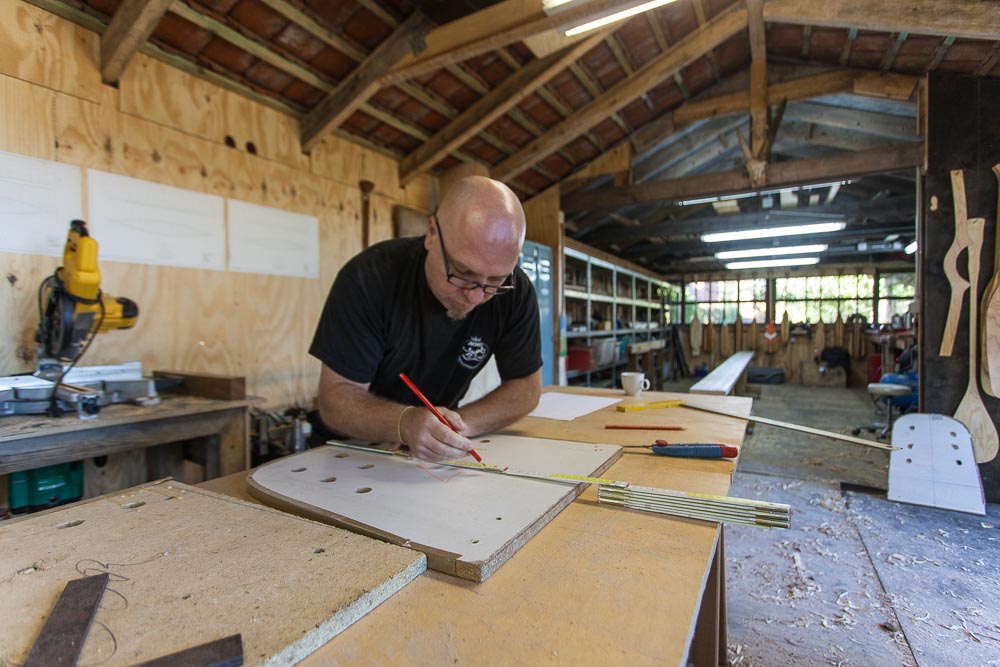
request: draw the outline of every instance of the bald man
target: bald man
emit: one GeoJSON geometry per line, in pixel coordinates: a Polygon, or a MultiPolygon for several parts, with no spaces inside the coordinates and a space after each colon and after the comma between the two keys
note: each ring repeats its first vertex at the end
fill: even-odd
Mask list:
{"type": "Polygon", "coordinates": [[[542,383],[538,305],[533,287],[517,263],[525,234],[524,212],[514,193],[499,181],[477,176],[461,179],[448,191],[436,214],[429,217],[425,237],[390,240],[375,245],[350,260],[338,274],[327,300],[309,352],[323,363],[319,389],[319,412],[326,426],[344,436],[408,447],[411,455],[431,462],[463,457],[473,445],[468,438],[500,429],[530,412],[538,402],[542,383]],[[491,355],[495,356],[502,384],[487,396],[458,410],[457,405],[474,377],[491,355]],[[460,433],[453,433],[426,409],[398,377],[405,372],[460,433]]]}

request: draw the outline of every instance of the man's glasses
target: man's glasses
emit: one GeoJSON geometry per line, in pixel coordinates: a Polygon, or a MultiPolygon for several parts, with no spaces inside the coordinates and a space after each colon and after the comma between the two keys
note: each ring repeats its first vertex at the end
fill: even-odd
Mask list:
{"type": "Polygon", "coordinates": [[[448,283],[460,289],[467,291],[477,289],[482,289],[485,294],[492,295],[504,294],[514,290],[513,277],[513,272],[508,276],[502,284],[498,285],[483,283],[467,279],[452,273],[450,267],[448,256],[444,243],[439,220],[434,216],[435,224],[437,228],[439,241],[441,246],[442,255],[448,283]]]}

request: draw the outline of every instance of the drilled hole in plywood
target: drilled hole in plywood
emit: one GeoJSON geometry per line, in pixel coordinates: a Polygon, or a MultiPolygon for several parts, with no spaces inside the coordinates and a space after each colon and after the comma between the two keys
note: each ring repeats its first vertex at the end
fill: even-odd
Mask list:
{"type": "Polygon", "coordinates": [[[336,481],[338,479],[335,477],[328,477],[321,480],[321,481],[325,483],[331,483],[336,481]]]}
{"type": "Polygon", "coordinates": [[[470,541],[472,542],[470,543],[474,544],[478,544],[480,540],[478,539],[474,539],[470,541]]]}
{"type": "Polygon", "coordinates": [[[496,517],[497,522],[502,520],[502,517],[498,517],[500,516],[496,517]]]}
{"type": "Polygon", "coordinates": [[[948,434],[952,437],[957,437],[957,434],[955,432],[951,432],[948,434]]]}
{"type": "Polygon", "coordinates": [[[913,425],[911,425],[907,428],[912,431],[915,430],[915,426],[913,425]]]}
{"type": "Polygon", "coordinates": [[[907,463],[912,463],[912,459],[908,458],[906,460],[907,463]]]}
{"type": "Polygon", "coordinates": [[[335,458],[340,458],[340,459],[344,458],[348,458],[349,455],[346,453],[339,453],[335,455],[335,458]]]}
{"type": "Polygon", "coordinates": [[[300,467],[298,468],[294,468],[290,471],[296,473],[305,471],[308,469],[304,467],[300,467]]]}
{"type": "Polygon", "coordinates": [[[911,443],[910,443],[906,445],[907,449],[912,449],[914,445],[911,443]]]}
{"type": "Polygon", "coordinates": [[[960,466],[962,465],[962,461],[960,460],[956,460],[956,464],[960,466]]]}
{"type": "Polygon", "coordinates": [[[132,502],[121,505],[125,509],[133,509],[141,507],[147,504],[143,501],[135,501],[137,502],[132,502]]]}
{"type": "Polygon", "coordinates": [[[359,466],[359,469],[365,470],[374,468],[374,464],[364,464],[359,466]]]}
{"type": "Polygon", "coordinates": [[[85,520],[81,520],[73,520],[64,522],[56,525],[56,528],[59,529],[74,527],[82,524],[85,520]]]}
{"type": "Polygon", "coordinates": [[[372,491],[372,487],[361,487],[355,490],[356,493],[361,494],[368,493],[372,491]]]}
{"type": "Polygon", "coordinates": [[[958,450],[958,445],[954,443],[951,444],[953,450],[958,450]]]}
{"type": "Polygon", "coordinates": [[[479,440],[480,444],[486,444],[490,443],[490,440],[488,439],[482,439],[484,440],[479,440]]]}

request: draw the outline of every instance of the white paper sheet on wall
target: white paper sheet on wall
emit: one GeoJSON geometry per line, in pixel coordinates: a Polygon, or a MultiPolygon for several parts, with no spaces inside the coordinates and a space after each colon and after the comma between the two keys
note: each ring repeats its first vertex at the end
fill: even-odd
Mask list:
{"type": "Polygon", "coordinates": [[[180,267],[225,270],[226,245],[224,211],[224,198],[94,170],[88,170],[88,188],[91,232],[100,241],[100,259],[180,267]]]}
{"type": "Polygon", "coordinates": [[[0,152],[0,251],[53,256],[61,256],[71,220],[82,218],[81,171],[79,167],[4,152],[0,152]]]}
{"type": "Polygon", "coordinates": [[[227,203],[228,209],[229,267],[231,271],[309,278],[319,278],[319,230],[317,217],[294,213],[241,201],[229,199],[227,203]]]}

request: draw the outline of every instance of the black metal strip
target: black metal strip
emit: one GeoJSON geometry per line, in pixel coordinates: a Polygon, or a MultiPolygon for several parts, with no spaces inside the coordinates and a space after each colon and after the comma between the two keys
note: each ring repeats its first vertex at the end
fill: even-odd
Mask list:
{"type": "Polygon", "coordinates": [[[75,665],[79,656],[109,579],[108,572],[97,575],[69,581],[62,592],[25,660],[24,667],[58,667],[75,665]]]}
{"type": "Polygon", "coordinates": [[[240,667],[244,662],[242,639],[240,634],[235,634],[227,637],[209,642],[164,656],[133,665],[133,667],[240,667]]]}

